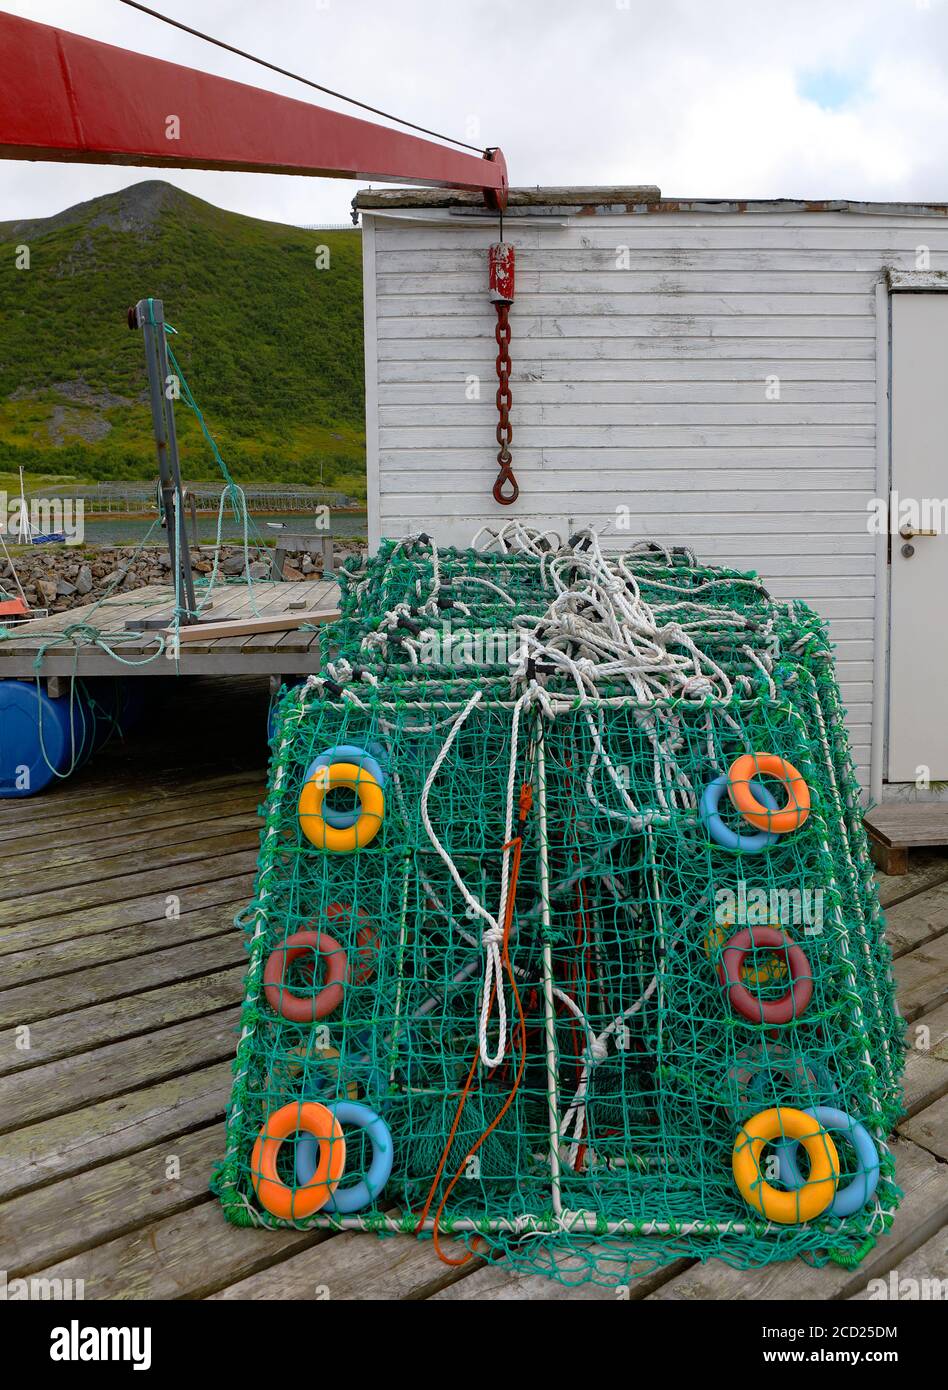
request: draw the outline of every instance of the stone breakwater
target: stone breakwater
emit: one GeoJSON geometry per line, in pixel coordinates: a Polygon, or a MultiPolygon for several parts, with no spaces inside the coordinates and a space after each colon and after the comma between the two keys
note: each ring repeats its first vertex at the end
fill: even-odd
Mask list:
{"type": "MultiPolygon", "coordinates": [[[[109,592],[116,595],[149,585],[171,583],[169,555],[165,547],[98,547],[38,546],[11,550],[12,563],[29,607],[58,612],[95,602],[109,592]]],[[[286,580],[320,579],[322,574],[322,555],[293,550],[286,555],[283,572],[286,580]]],[[[228,579],[243,576],[247,564],[242,546],[222,546],[218,574],[228,579]]],[[[248,550],[250,578],[267,580],[272,574],[273,550],[252,545],[248,550]]],[[[213,570],[214,548],[203,547],[192,551],[192,570],[196,578],[209,575],[213,570]]],[[[0,557],[0,589],[12,598],[19,593],[10,562],[0,557]]],[[[334,563],[338,565],[348,554],[361,553],[363,543],[340,540],[335,543],[334,563]]]]}

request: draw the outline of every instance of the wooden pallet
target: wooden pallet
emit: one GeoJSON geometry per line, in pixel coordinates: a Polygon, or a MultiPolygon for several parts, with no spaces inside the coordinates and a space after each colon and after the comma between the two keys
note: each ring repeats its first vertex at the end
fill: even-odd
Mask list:
{"type": "Polygon", "coordinates": [[[183,643],[176,661],[162,657],[151,660],[159,646],[155,630],[128,632],[126,623],[172,613],[175,597],[171,587],[151,585],[116,595],[93,605],[87,605],[17,626],[0,645],[0,678],[120,675],[152,678],[174,674],[191,675],[252,674],[297,675],[318,670],[320,631],[299,630],[300,613],[334,608],[340,594],[336,582],[317,580],[291,583],[258,580],[252,585],[223,583],[213,591],[206,617],[214,622],[209,631],[183,643]],[[215,625],[259,618],[269,630],[222,635],[215,625]],[[62,638],[66,628],[91,624],[104,635],[101,643],[62,638]],[[105,649],[111,642],[125,661],[141,664],[122,666],[105,649]],[[34,665],[38,653],[43,653],[38,671],[34,665]]]}
{"type": "MultiPolygon", "coordinates": [[[[53,797],[0,805],[0,868],[7,886],[0,909],[0,1265],[10,1278],[32,1274],[84,1280],[86,1298],[333,1299],[615,1300],[615,1290],[592,1284],[569,1288],[499,1263],[454,1269],[439,1263],[429,1242],[316,1232],[272,1233],[228,1226],[207,1186],[211,1167],[220,1157],[246,956],[231,917],[251,894],[259,825],[255,808],[265,789],[265,680],[192,681],[182,695],[183,744],[158,731],[128,749],[108,749],[53,797]],[[16,1046],[23,1024],[30,1028],[28,1051],[16,1046]],[[180,916],[167,916],[171,898],[179,900],[180,916]]],[[[847,1299],[868,1297],[896,1266],[901,1276],[948,1279],[948,854],[921,852],[906,875],[882,883],[902,1009],[910,1025],[905,1114],[896,1144],[899,1181],[906,1195],[891,1230],[856,1270],[791,1262],[749,1272],[683,1260],[659,1270],[644,1268],[629,1290],[631,1299],[847,1299]]]]}
{"type": "Polygon", "coordinates": [[[902,875],[908,871],[908,852],[910,848],[948,847],[948,802],[888,802],[874,806],[866,815],[864,820],[875,862],[887,875],[902,875]]]}

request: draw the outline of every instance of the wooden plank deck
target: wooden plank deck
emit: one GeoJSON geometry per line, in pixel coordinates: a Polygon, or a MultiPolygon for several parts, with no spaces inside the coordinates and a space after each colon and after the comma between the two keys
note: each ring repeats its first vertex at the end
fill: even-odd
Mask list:
{"type": "MultiPolygon", "coordinates": [[[[158,646],[155,631],[129,632],[125,625],[129,621],[172,613],[175,595],[171,587],[150,585],[15,627],[0,644],[0,678],[119,675],[156,678],[175,673],[183,675],[255,674],[302,675],[318,669],[320,632],[293,628],[239,637],[219,637],[182,643],[177,662],[153,658],[158,646]],[[92,626],[102,635],[100,640],[64,637],[67,627],[92,626]],[[109,654],[112,646],[125,662],[140,663],[123,667],[109,654]],[[38,670],[35,665],[38,653],[43,653],[38,670]]],[[[218,584],[211,597],[207,618],[216,621],[288,615],[297,621],[301,612],[334,607],[340,590],[334,580],[299,582],[256,581],[252,587],[242,584],[218,584]]]]}
{"type": "MultiPolygon", "coordinates": [[[[175,723],[136,736],[131,750],[113,746],[55,793],[28,801],[0,803],[0,871],[8,888],[0,906],[0,1265],[9,1278],[30,1275],[82,1278],[87,1298],[279,1299],[616,1300],[615,1290],[592,1284],[570,1288],[497,1264],[452,1269],[438,1262],[429,1242],[318,1232],[274,1234],[228,1226],[207,1187],[211,1166],[221,1155],[245,956],[231,917],[250,895],[267,761],[265,678],[190,681],[174,704],[175,723]]],[[[903,877],[882,879],[902,1005],[910,1024],[905,1116],[896,1143],[899,1181],[907,1193],[892,1228],[856,1271],[792,1262],[749,1273],[682,1260],[631,1283],[630,1299],[864,1299],[894,1269],[903,1277],[948,1279],[948,854],[922,850],[903,877]]]]}

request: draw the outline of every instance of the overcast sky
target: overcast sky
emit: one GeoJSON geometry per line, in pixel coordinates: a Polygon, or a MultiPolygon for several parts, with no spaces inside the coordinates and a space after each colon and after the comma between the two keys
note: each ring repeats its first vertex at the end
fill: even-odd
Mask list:
{"type": "MultiPolygon", "coordinates": [[[[154,8],[318,81],[461,139],[479,121],[477,144],[503,146],[513,185],[657,183],[668,196],[777,196],[931,200],[948,199],[948,0],[265,0],[150,0],[154,8]]],[[[223,207],[294,223],[346,222],[356,183],[293,177],[105,168],[0,162],[0,220],[43,215],[143,178],[163,177],[223,207]]],[[[334,107],[337,103],[110,0],[0,0],[2,9],[119,45],[334,107]]]]}

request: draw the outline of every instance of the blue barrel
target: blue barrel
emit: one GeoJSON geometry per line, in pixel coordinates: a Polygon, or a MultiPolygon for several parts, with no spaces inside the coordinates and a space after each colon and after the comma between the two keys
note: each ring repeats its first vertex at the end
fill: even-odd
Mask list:
{"type": "Polygon", "coordinates": [[[87,698],[78,683],[60,699],[51,699],[42,685],[34,681],[0,680],[0,798],[24,797],[37,794],[84,764],[94,749],[96,721],[87,698]]]}

